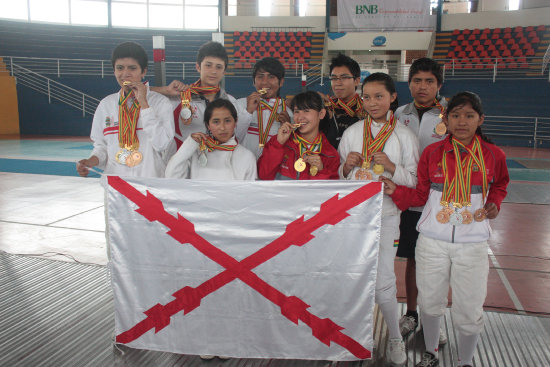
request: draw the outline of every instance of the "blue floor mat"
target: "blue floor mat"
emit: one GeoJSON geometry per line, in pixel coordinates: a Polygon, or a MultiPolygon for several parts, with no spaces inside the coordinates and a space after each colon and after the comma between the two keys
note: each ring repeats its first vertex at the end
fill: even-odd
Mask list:
{"type": "MultiPolygon", "coordinates": [[[[79,176],[76,170],[76,166],[75,162],[50,161],[17,159],[8,159],[0,158],[0,172],[24,173],[69,176],[79,176]]],[[[90,172],[89,177],[100,177],[99,175],[93,172],[90,172]]]]}
{"type": "Polygon", "coordinates": [[[506,162],[507,166],[509,169],[514,168],[527,168],[527,167],[520,163],[514,160],[510,159],[506,159],[506,162]]]}

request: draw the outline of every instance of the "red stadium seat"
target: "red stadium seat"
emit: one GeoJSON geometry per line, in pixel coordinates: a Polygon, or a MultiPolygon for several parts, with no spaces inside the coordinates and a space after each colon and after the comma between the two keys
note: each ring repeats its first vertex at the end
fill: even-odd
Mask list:
{"type": "Polygon", "coordinates": [[[501,38],[506,39],[510,39],[512,38],[512,34],[510,33],[504,33],[503,37],[501,38]]]}
{"type": "Polygon", "coordinates": [[[307,40],[304,44],[304,47],[311,47],[311,43],[308,41],[307,40]]]}
{"type": "Polygon", "coordinates": [[[528,38],[523,37],[519,39],[518,44],[522,45],[525,44],[529,43],[527,39],[528,38]]]}
{"type": "Polygon", "coordinates": [[[471,58],[476,58],[477,56],[477,55],[476,51],[472,51],[468,53],[468,57],[471,58]]]}
{"type": "Polygon", "coordinates": [[[473,47],[470,45],[468,45],[464,50],[464,51],[469,52],[473,51],[473,47]]]}
{"type": "Polygon", "coordinates": [[[446,58],[451,58],[449,59],[455,58],[455,53],[453,51],[449,51],[446,56],[446,58]]]}
{"type": "Polygon", "coordinates": [[[489,34],[491,33],[491,29],[488,28],[484,28],[482,32],[482,34],[489,34]]]}
{"type": "Polygon", "coordinates": [[[512,51],[520,49],[520,45],[518,44],[513,44],[512,46],[511,44],[510,50],[512,51]]]}
{"type": "Polygon", "coordinates": [[[487,49],[488,51],[492,51],[496,50],[496,46],[491,44],[492,45],[489,45],[487,49]]]}
{"type": "Polygon", "coordinates": [[[535,37],[530,40],[531,44],[538,44],[540,41],[541,40],[537,37],[535,37]]]}
{"type": "Polygon", "coordinates": [[[494,28],[492,33],[495,34],[499,34],[501,33],[501,29],[499,28],[494,28]]]}
{"type": "Polygon", "coordinates": [[[523,53],[521,49],[516,49],[515,51],[514,49],[513,56],[516,57],[520,57],[524,54],[523,53]]]}
{"type": "Polygon", "coordinates": [[[236,51],[235,53],[234,51],[234,57],[239,58],[243,55],[241,53],[240,51],[236,51]]]}
{"type": "Polygon", "coordinates": [[[457,36],[457,35],[461,34],[461,31],[457,29],[454,29],[454,31],[452,33],[453,36],[457,36]]]}
{"type": "Polygon", "coordinates": [[[530,49],[525,52],[525,56],[534,56],[535,54],[534,50],[532,48],[530,49]]]}
{"type": "Polygon", "coordinates": [[[251,34],[247,31],[245,31],[241,34],[244,35],[246,37],[247,37],[251,34]]]}
{"type": "Polygon", "coordinates": [[[492,41],[487,39],[487,40],[484,41],[483,45],[485,46],[489,46],[493,44],[492,41]]]}
{"type": "Polygon", "coordinates": [[[544,32],[546,30],[546,26],[544,25],[540,25],[535,29],[539,32],[544,32]]]}
{"type": "Polygon", "coordinates": [[[506,43],[506,44],[511,46],[512,45],[516,43],[514,39],[512,38],[510,38],[506,43]]]}
{"type": "Polygon", "coordinates": [[[296,34],[296,37],[302,37],[303,36],[303,32],[302,31],[298,31],[296,34]]]}
{"type": "Polygon", "coordinates": [[[475,40],[472,44],[473,47],[481,45],[480,41],[479,40],[475,40]]]}
{"type": "Polygon", "coordinates": [[[475,51],[479,53],[480,52],[484,51],[485,50],[484,46],[480,45],[478,45],[475,49],[475,51]]]}
{"type": "Polygon", "coordinates": [[[472,34],[479,34],[481,33],[480,29],[476,28],[472,31],[472,34]]]}
{"type": "Polygon", "coordinates": [[[514,33],[523,32],[523,27],[521,26],[516,26],[514,29],[514,33]]]}
{"type": "Polygon", "coordinates": [[[264,31],[263,30],[260,34],[260,36],[267,37],[268,35],[268,33],[264,31]]]}
{"type": "Polygon", "coordinates": [[[463,34],[459,34],[457,37],[457,40],[462,41],[466,38],[464,36],[463,34]]]}
{"type": "Polygon", "coordinates": [[[480,35],[479,39],[482,40],[487,40],[488,38],[486,33],[484,33],[480,35]]]}
{"type": "Polygon", "coordinates": [[[237,47],[241,47],[241,45],[242,45],[240,41],[235,41],[234,43],[234,47],[237,48],[237,47]]]}
{"type": "Polygon", "coordinates": [[[491,52],[491,57],[495,57],[496,58],[500,57],[500,52],[497,50],[495,50],[491,52]]]}
{"type": "Polygon", "coordinates": [[[253,31],[251,34],[251,36],[256,37],[258,36],[258,32],[257,31],[253,31]]]}
{"type": "Polygon", "coordinates": [[[267,40],[266,36],[261,35],[258,39],[258,41],[263,42],[267,42],[267,40]]]}
{"type": "Polygon", "coordinates": [[[462,51],[462,47],[458,46],[456,46],[453,51],[457,53],[461,51],[462,51]]]}
{"type": "Polygon", "coordinates": [[[521,46],[521,47],[523,50],[527,50],[532,49],[532,47],[530,43],[526,43],[521,46]]]}
{"type": "Polygon", "coordinates": [[[532,31],[528,33],[528,38],[530,38],[537,37],[537,33],[534,31],[532,31]]]}
{"type": "Polygon", "coordinates": [[[488,55],[487,51],[483,50],[485,51],[481,51],[479,54],[479,56],[485,58],[489,57],[489,53],[488,55]]]}
{"type": "Polygon", "coordinates": [[[287,41],[284,43],[284,47],[288,48],[292,47],[292,44],[288,41],[287,41]]]}
{"type": "Polygon", "coordinates": [[[472,41],[476,39],[476,35],[472,34],[470,34],[467,39],[470,41],[472,41]]]}
{"type": "Polygon", "coordinates": [[[252,45],[250,41],[246,41],[245,43],[244,41],[244,46],[247,47],[252,47],[252,45]]]}
{"type": "Polygon", "coordinates": [[[311,31],[307,31],[306,33],[306,37],[311,37],[312,36],[312,32],[311,31]]]}
{"type": "Polygon", "coordinates": [[[462,34],[467,35],[469,35],[471,33],[470,29],[464,29],[463,31],[462,29],[462,34]]]}
{"type": "Polygon", "coordinates": [[[527,26],[524,30],[526,32],[530,32],[535,30],[535,27],[531,26],[527,26]]]}
{"type": "Polygon", "coordinates": [[[456,56],[461,59],[466,58],[466,52],[462,51],[456,56]]]}
{"type": "Polygon", "coordinates": [[[240,32],[238,31],[234,31],[233,33],[234,37],[240,36],[240,32]]]}
{"type": "Polygon", "coordinates": [[[500,39],[500,35],[498,34],[493,34],[491,37],[491,39],[496,40],[500,39]]]}
{"type": "Polygon", "coordinates": [[[504,29],[504,33],[510,33],[512,32],[512,28],[511,27],[507,27],[505,28],[504,29]]]}
{"type": "Polygon", "coordinates": [[[500,39],[499,37],[495,43],[496,46],[499,46],[504,44],[504,43],[503,39],[500,39]]]}
{"type": "Polygon", "coordinates": [[[506,49],[508,50],[504,50],[501,55],[504,57],[510,57],[511,55],[511,54],[510,50],[506,49]]]}

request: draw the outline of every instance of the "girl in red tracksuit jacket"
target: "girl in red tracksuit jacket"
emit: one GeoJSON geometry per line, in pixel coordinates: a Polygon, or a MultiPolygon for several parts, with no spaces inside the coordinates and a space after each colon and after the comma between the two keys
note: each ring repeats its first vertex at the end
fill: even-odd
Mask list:
{"type": "Polygon", "coordinates": [[[319,131],[319,123],[326,113],[322,99],[318,93],[311,91],[298,94],[294,97],[290,106],[294,113],[294,124],[287,122],[281,125],[276,136],[272,137],[266,145],[258,161],[258,177],[263,180],[311,180],[338,179],[338,169],[340,161],[338,153],[334,147],[330,144],[324,134],[319,131]]]}
{"type": "Polygon", "coordinates": [[[446,308],[449,285],[452,289],[452,308],[453,322],[458,332],[458,348],[459,366],[471,366],[478,338],[483,328],[483,305],[486,295],[489,266],[487,257],[489,236],[491,231],[489,221],[498,215],[501,203],[506,196],[509,179],[504,152],[486,139],[481,132],[480,126],[483,122],[484,117],[480,99],[475,93],[463,92],[452,97],[443,120],[447,126],[450,135],[445,140],[428,146],[422,153],[417,170],[418,182],[416,189],[396,185],[388,179],[384,179],[384,192],[390,196],[401,211],[411,207],[425,205],[417,227],[420,233],[416,249],[416,276],[419,293],[418,302],[422,311],[422,319],[426,349],[422,361],[416,366],[436,366],[438,362],[438,343],[440,318],[446,308]]]}

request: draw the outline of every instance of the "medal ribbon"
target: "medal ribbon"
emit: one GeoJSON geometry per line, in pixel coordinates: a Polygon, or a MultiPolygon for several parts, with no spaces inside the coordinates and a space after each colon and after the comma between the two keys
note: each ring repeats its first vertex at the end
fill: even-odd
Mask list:
{"type": "Polygon", "coordinates": [[[300,152],[300,159],[306,154],[320,154],[322,147],[322,141],[321,134],[317,135],[313,142],[310,142],[295,132],[293,132],[293,141],[299,146],[300,152]]]}
{"type": "Polygon", "coordinates": [[[202,87],[199,85],[201,84],[200,79],[199,80],[190,85],[188,89],[180,93],[182,104],[184,100],[191,101],[191,94],[200,95],[205,95],[216,94],[220,91],[220,87],[219,86],[213,87],[208,86],[202,87]]]}
{"type": "Polygon", "coordinates": [[[347,103],[337,98],[329,98],[330,107],[333,109],[335,108],[339,108],[345,111],[348,116],[352,117],[356,117],[363,118],[366,114],[364,110],[362,102],[360,96],[356,93],[353,98],[347,103]]]}
{"type": "Polygon", "coordinates": [[[201,148],[203,143],[205,143],[204,144],[209,153],[215,150],[226,151],[234,151],[238,144],[234,145],[222,145],[216,140],[210,137],[207,137],[206,141],[201,142],[201,148]]]}
{"type": "Polygon", "coordinates": [[[417,108],[425,109],[423,108],[437,108],[440,110],[440,114],[444,114],[446,108],[442,106],[440,102],[435,98],[434,99],[431,105],[424,105],[419,103],[415,100],[414,99],[414,103],[417,108]]]}
{"type": "Polygon", "coordinates": [[[476,134],[471,149],[453,138],[451,140],[456,163],[455,170],[455,176],[451,178],[448,169],[448,165],[446,156],[447,152],[444,153],[442,163],[443,173],[445,178],[441,204],[442,206],[446,206],[452,202],[454,206],[458,207],[471,205],[471,181],[474,161],[480,168],[480,172],[483,176],[482,193],[484,199],[487,195],[488,183],[484,158],[482,154],[481,145],[478,137],[476,134]],[[461,159],[460,148],[463,148],[468,154],[464,160],[461,159]]]}
{"type": "Polygon", "coordinates": [[[282,110],[286,112],[286,105],[285,101],[281,98],[277,97],[272,108],[269,103],[262,99],[259,104],[257,108],[257,116],[259,132],[259,145],[265,145],[267,141],[271,127],[277,116],[277,112],[279,105],[282,105],[282,110]],[[269,110],[270,114],[267,124],[264,130],[263,121],[263,113],[265,110],[269,110]]]}
{"type": "Polygon", "coordinates": [[[119,146],[123,149],[126,145],[136,150],[139,146],[139,142],[136,131],[138,121],[140,113],[140,106],[132,90],[126,97],[123,89],[122,88],[119,97],[119,109],[118,113],[119,125],[119,131],[118,135],[119,141],[119,146]],[[129,109],[128,104],[129,98],[133,98],[133,102],[129,109]]]}
{"type": "Polygon", "coordinates": [[[376,152],[382,151],[386,143],[393,131],[396,125],[396,120],[392,111],[389,121],[385,123],[381,130],[377,133],[376,138],[372,136],[371,128],[372,122],[372,117],[369,115],[364,121],[363,141],[362,152],[366,160],[370,162],[369,156],[376,152]]]}

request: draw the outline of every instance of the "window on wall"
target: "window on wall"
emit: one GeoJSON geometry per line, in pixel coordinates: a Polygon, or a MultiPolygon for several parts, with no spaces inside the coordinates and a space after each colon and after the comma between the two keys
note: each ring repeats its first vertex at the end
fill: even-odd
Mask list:
{"type": "Polygon", "coordinates": [[[299,0],[299,16],[326,16],[326,0],[299,0]]]}
{"type": "Polygon", "coordinates": [[[108,5],[107,0],[71,0],[70,7],[70,23],[80,25],[108,25],[108,5]]]}
{"type": "Polygon", "coordinates": [[[147,5],[146,0],[112,0],[111,5],[112,25],[116,26],[142,28],[148,27],[147,5]]]}
{"type": "Polygon", "coordinates": [[[258,0],[258,6],[259,16],[271,16],[271,12],[272,8],[271,0],[258,0]]]}
{"type": "Polygon", "coordinates": [[[62,23],[69,24],[69,0],[51,0],[47,1],[39,0],[29,0],[30,14],[30,21],[62,23]]]}
{"type": "Polygon", "coordinates": [[[149,0],[149,28],[165,28],[180,29],[184,28],[184,6],[182,0],[149,0]]]}
{"type": "Polygon", "coordinates": [[[28,11],[27,0],[0,0],[0,9],[2,9],[0,13],[0,18],[14,19],[21,20],[28,20],[28,11]]]}
{"type": "Polygon", "coordinates": [[[230,16],[236,16],[237,14],[237,0],[228,0],[227,11],[227,15],[230,16]]]}
{"type": "MultiPolygon", "coordinates": [[[[108,26],[109,2],[111,5],[111,24],[116,27],[212,30],[218,29],[218,0],[65,0],[0,0],[0,18],[20,20],[26,20],[32,22],[46,22],[67,24],[108,26]]],[[[237,0],[233,1],[236,13],[237,0]]]]}

